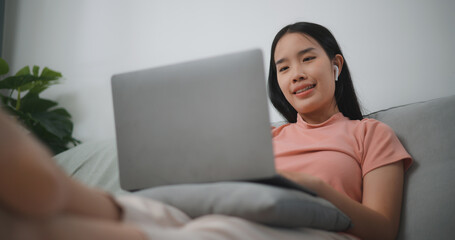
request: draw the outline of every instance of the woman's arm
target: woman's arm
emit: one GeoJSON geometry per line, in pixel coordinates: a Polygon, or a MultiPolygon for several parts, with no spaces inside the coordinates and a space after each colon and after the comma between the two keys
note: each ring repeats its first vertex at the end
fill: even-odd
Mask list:
{"type": "Polygon", "coordinates": [[[362,204],[339,192],[326,183],[319,179],[306,174],[298,173],[282,172],[282,174],[290,179],[303,185],[314,191],[321,197],[329,201],[351,218],[353,225],[347,232],[359,237],[364,240],[377,239],[382,240],[395,239],[399,228],[399,224],[401,209],[403,185],[403,177],[404,173],[403,166],[403,162],[399,161],[376,169],[366,174],[363,180],[363,197],[362,204]]]}

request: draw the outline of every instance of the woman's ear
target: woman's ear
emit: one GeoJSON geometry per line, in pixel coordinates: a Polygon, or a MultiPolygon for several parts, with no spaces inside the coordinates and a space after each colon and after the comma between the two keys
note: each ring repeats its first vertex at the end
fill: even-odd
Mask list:
{"type": "Polygon", "coordinates": [[[344,60],[343,56],[340,54],[336,54],[334,58],[333,59],[333,65],[336,65],[337,66],[339,71],[339,75],[342,71],[344,60]]]}

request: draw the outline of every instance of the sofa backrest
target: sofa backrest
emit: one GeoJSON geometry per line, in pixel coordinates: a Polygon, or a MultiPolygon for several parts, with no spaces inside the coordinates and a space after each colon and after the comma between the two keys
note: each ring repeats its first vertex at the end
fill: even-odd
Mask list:
{"type": "Polygon", "coordinates": [[[370,114],[366,117],[374,118],[387,124],[393,129],[404,146],[414,159],[414,163],[406,173],[401,223],[398,240],[454,239],[455,223],[455,170],[455,95],[447,97],[396,107],[370,114]]]}

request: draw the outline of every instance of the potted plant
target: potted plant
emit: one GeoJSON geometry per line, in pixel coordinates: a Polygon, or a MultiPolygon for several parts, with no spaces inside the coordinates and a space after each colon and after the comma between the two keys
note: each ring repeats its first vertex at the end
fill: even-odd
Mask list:
{"type": "MultiPolygon", "coordinates": [[[[54,155],[68,149],[70,144],[76,145],[81,142],[72,136],[73,130],[73,124],[71,120],[71,116],[66,109],[57,106],[57,102],[47,99],[42,98],[38,95],[51,86],[58,83],[60,78],[62,78],[62,74],[45,67],[40,73],[40,67],[34,65],[31,72],[29,66],[25,66],[14,75],[6,77],[0,80],[0,88],[7,94],[0,94],[3,107],[18,119],[24,126],[53,151],[54,155]]],[[[7,74],[9,71],[9,67],[7,63],[4,59],[0,58],[0,76],[7,74]]]]}

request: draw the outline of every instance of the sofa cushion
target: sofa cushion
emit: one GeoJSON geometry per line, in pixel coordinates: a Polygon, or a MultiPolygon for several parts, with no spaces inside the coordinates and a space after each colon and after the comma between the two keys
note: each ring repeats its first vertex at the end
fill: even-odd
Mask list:
{"type": "Polygon", "coordinates": [[[89,141],[70,149],[55,156],[54,158],[57,164],[69,175],[81,182],[89,186],[100,188],[108,192],[115,194],[127,192],[120,188],[116,145],[114,139],[109,140],[89,141]]]}
{"type": "Polygon", "coordinates": [[[386,123],[393,129],[404,146],[414,159],[414,163],[406,174],[400,231],[398,239],[422,240],[427,239],[453,239],[453,230],[455,219],[455,179],[453,175],[455,171],[455,95],[453,96],[393,108],[373,113],[367,116],[386,123]]]}

